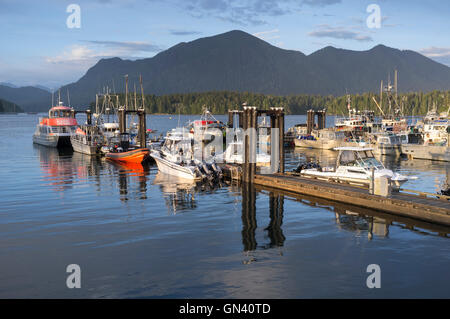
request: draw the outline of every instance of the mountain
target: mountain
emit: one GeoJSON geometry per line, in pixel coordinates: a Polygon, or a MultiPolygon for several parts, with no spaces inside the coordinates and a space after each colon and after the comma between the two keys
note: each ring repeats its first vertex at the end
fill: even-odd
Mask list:
{"type": "Polygon", "coordinates": [[[51,93],[45,90],[38,88],[29,86],[16,88],[3,85],[0,85],[0,98],[10,101],[21,106],[25,111],[32,112],[47,111],[51,104],[51,93]]]}
{"type": "Polygon", "coordinates": [[[0,82],[0,85],[7,86],[13,88],[17,88],[19,87],[11,83],[7,82],[0,82]]]}
{"type": "MultiPolygon", "coordinates": [[[[61,92],[69,91],[71,104],[76,107],[85,107],[95,99],[95,94],[102,91],[106,86],[117,92],[125,92],[124,74],[128,74],[130,91],[134,89],[134,83],[139,89],[139,73],[143,76],[145,93],[159,95],[177,93],[216,91],[245,91],[276,95],[306,94],[341,95],[347,93],[379,92],[380,80],[386,80],[389,73],[393,76],[394,68],[399,70],[399,88],[400,92],[413,91],[450,90],[450,68],[412,51],[403,51],[380,45],[366,51],[355,51],[326,47],[309,55],[297,51],[281,49],[247,33],[240,31],[231,31],[216,36],[201,38],[187,43],[182,42],[150,58],[133,61],[116,58],[102,59],[87,71],[85,75],[76,82],[62,87],[61,92]]],[[[0,89],[0,97],[6,98],[27,108],[30,104],[4,96],[0,89]]]]}
{"type": "Polygon", "coordinates": [[[6,100],[2,99],[0,99],[0,113],[7,112],[14,112],[18,113],[23,112],[23,109],[19,106],[16,104],[6,100]]]}

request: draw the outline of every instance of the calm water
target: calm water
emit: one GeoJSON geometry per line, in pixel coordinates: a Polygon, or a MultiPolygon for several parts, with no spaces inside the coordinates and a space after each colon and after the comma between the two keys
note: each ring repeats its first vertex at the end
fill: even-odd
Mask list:
{"type": "MultiPolygon", "coordinates": [[[[450,248],[449,229],[392,217],[346,205],[339,205],[306,197],[292,198],[253,189],[224,184],[216,186],[182,183],[157,173],[156,167],[128,168],[69,152],[63,152],[33,145],[31,139],[39,115],[0,115],[0,297],[51,298],[123,298],[146,297],[203,298],[231,298],[402,297],[450,297],[450,248]],[[67,289],[66,284],[66,266],[77,263],[82,268],[81,289],[67,289]],[[381,268],[381,289],[368,289],[366,285],[366,267],[370,264],[379,264],[381,268]]],[[[419,175],[419,179],[404,186],[432,192],[449,177],[450,164],[413,160],[384,160],[386,165],[408,175],[419,175]]],[[[323,151],[293,150],[287,153],[287,168],[293,168],[299,159],[312,158],[331,163],[335,154],[323,151]]],[[[177,125],[178,116],[153,116],[148,119],[148,127],[164,131],[177,125]]],[[[287,116],[286,127],[305,121],[303,116],[287,116]]],[[[181,117],[182,124],[188,117],[181,117]]]]}

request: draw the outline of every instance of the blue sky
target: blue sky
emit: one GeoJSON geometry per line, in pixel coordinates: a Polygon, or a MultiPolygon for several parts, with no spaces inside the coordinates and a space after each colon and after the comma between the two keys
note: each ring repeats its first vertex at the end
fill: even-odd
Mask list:
{"type": "Polygon", "coordinates": [[[150,57],[176,44],[237,29],[250,33],[276,46],[309,54],[328,45],[353,50],[367,50],[380,43],[394,48],[414,50],[450,66],[450,1],[419,1],[381,0],[377,1],[337,0],[141,0],[39,0],[0,0],[0,31],[2,47],[0,51],[0,82],[7,82],[17,85],[42,85],[52,88],[76,81],[101,58],[117,56],[128,59],[150,57]],[[65,11],[69,4],[78,4],[81,9],[81,28],[67,28],[66,21],[70,14],[65,11]],[[377,4],[381,11],[381,28],[368,28],[366,21],[370,14],[366,10],[369,4],[377,4]]]}

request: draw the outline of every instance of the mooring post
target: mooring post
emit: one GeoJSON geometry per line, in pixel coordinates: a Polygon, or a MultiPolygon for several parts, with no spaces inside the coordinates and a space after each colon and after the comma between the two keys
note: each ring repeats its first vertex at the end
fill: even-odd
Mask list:
{"type": "Polygon", "coordinates": [[[254,182],[254,177],[256,173],[257,151],[257,119],[258,113],[256,107],[252,107],[250,111],[251,116],[250,141],[250,161],[249,165],[250,169],[250,182],[254,182]]]}
{"type": "Polygon", "coordinates": [[[123,107],[118,109],[119,123],[119,130],[121,134],[124,133],[126,133],[126,113],[124,108],[123,107]]]}
{"type": "Polygon", "coordinates": [[[313,127],[314,129],[314,125],[315,119],[314,110],[311,109],[307,111],[307,133],[308,135],[311,134],[313,127]]]}
{"type": "Polygon", "coordinates": [[[272,112],[270,116],[271,128],[271,172],[273,173],[277,173],[279,169],[279,161],[280,157],[279,150],[279,146],[278,144],[280,140],[279,135],[279,123],[277,113],[274,108],[270,108],[272,112]]]}
{"type": "Polygon", "coordinates": [[[228,122],[227,124],[228,128],[233,128],[234,122],[233,124],[234,118],[234,110],[228,110],[228,122]]]}
{"type": "Polygon", "coordinates": [[[249,126],[249,121],[250,119],[248,110],[246,106],[244,106],[243,115],[243,119],[242,117],[243,122],[244,138],[244,153],[243,174],[243,180],[246,184],[247,183],[249,182],[249,138],[248,134],[244,134],[246,133],[249,126]]]}
{"type": "Polygon", "coordinates": [[[145,109],[140,109],[138,110],[139,122],[139,143],[141,148],[146,148],[146,118],[145,109]]]}
{"type": "Polygon", "coordinates": [[[92,125],[92,113],[90,109],[86,110],[87,122],[86,120],[87,125],[92,125]]]}
{"type": "Polygon", "coordinates": [[[284,174],[285,170],[284,155],[284,112],[283,108],[280,108],[278,117],[279,119],[279,128],[280,132],[279,133],[279,140],[280,164],[280,173],[284,174]]]}

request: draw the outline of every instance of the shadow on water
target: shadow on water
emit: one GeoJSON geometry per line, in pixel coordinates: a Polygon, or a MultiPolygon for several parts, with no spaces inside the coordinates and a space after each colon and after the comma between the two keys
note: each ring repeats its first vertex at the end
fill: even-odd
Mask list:
{"type": "MultiPolygon", "coordinates": [[[[284,200],[285,196],[302,204],[312,207],[319,207],[334,213],[337,227],[340,229],[353,232],[359,235],[366,234],[370,241],[375,236],[383,238],[389,237],[389,228],[393,226],[408,230],[425,235],[436,235],[442,237],[449,238],[450,231],[450,227],[442,225],[438,225],[414,219],[392,215],[369,209],[347,204],[335,202],[333,201],[295,193],[273,189],[269,187],[256,186],[256,190],[262,193],[268,194],[270,199],[277,195],[280,200],[284,200]]],[[[281,225],[279,231],[281,231],[281,225]]]]}

